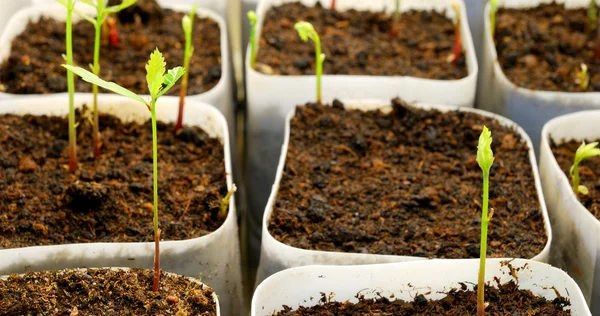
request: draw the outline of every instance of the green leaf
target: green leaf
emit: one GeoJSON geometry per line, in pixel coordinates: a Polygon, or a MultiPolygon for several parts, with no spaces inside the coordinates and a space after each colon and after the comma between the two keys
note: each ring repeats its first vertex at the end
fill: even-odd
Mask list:
{"type": "Polygon", "coordinates": [[[185,72],[184,68],[180,66],[170,69],[164,77],[164,87],[157,96],[161,96],[165,94],[168,90],[172,88],[176,82],[180,79],[185,72]]]}
{"type": "Polygon", "coordinates": [[[133,5],[138,1],[136,0],[123,0],[120,5],[111,6],[106,8],[104,11],[104,12],[111,13],[116,13],[129,7],[133,5]]]}
{"type": "Polygon", "coordinates": [[[302,22],[297,22],[294,27],[297,31],[299,35],[300,38],[304,41],[308,41],[309,38],[313,40],[314,40],[314,36],[316,35],[316,32],[312,24],[308,22],[300,21],[302,22]]]}
{"type": "Polygon", "coordinates": [[[594,142],[587,144],[586,145],[584,141],[581,146],[577,149],[575,156],[575,164],[578,164],[577,165],[582,161],[588,158],[596,156],[600,156],[600,148],[597,148],[598,142],[594,142]]]}
{"type": "Polygon", "coordinates": [[[108,82],[101,79],[97,76],[90,72],[82,68],[63,64],[62,66],[68,70],[71,71],[80,77],[85,81],[96,85],[120,95],[127,97],[147,105],[147,103],[145,100],[135,93],[120,86],[113,82],[108,82]]]}
{"type": "Polygon", "coordinates": [[[150,95],[156,97],[159,93],[161,89],[165,79],[166,63],[163,56],[161,52],[156,48],[154,52],[150,54],[150,58],[145,68],[147,73],[146,78],[147,83],[150,95]]]}
{"type": "Polygon", "coordinates": [[[494,159],[493,153],[491,147],[492,139],[491,132],[485,125],[479,139],[477,151],[477,161],[480,167],[484,173],[488,173],[493,163],[494,159]]]}

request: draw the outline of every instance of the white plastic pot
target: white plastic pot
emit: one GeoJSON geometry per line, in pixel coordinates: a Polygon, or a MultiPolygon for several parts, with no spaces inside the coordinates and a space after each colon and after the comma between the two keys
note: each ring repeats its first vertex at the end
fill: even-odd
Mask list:
{"type": "MultiPolygon", "coordinates": [[[[233,131],[234,123],[233,91],[232,88],[231,67],[229,62],[229,49],[227,37],[227,25],[224,19],[212,11],[199,7],[196,14],[201,17],[207,17],[217,22],[220,29],[221,41],[221,78],[215,87],[201,94],[188,96],[186,100],[194,100],[204,102],[215,105],[226,117],[233,131]]],[[[58,21],[66,21],[65,7],[57,3],[47,4],[28,7],[18,11],[9,21],[4,31],[0,37],[0,63],[4,62],[10,54],[12,40],[24,31],[29,21],[38,21],[41,16],[52,18],[58,21]]],[[[181,4],[174,4],[170,2],[160,1],[161,6],[182,12],[187,12],[191,9],[191,5],[181,4]]],[[[95,15],[95,10],[89,6],[82,3],[76,3],[77,10],[91,15],[95,15]]],[[[0,99],[7,98],[27,97],[22,95],[4,93],[0,93],[0,99]]],[[[81,19],[73,13],[73,19],[74,23],[81,19]]],[[[59,54],[62,52],[50,52],[59,54]]],[[[80,93],[90,95],[92,93],[80,93]]],[[[173,67],[177,65],[167,65],[173,67]]]]}
{"type": "MultiPolygon", "coordinates": [[[[268,230],[268,222],[272,213],[284,168],[290,133],[290,122],[295,113],[295,108],[287,116],[285,132],[285,138],[281,153],[275,181],[264,213],[262,227],[262,239],[260,263],[257,274],[257,284],[274,273],[289,268],[310,265],[354,265],[425,260],[426,258],[410,256],[402,256],[371,254],[319,251],[302,249],[287,245],[275,239],[268,230]]],[[[429,109],[435,109],[445,112],[457,110],[476,113],[497,120],[503,125],[515,129],[527,143],[529,150],[530,166],[534,179],[548,240],[542,251],[531,259],[543,262],[548,262],[550,254],[550,245],[552,238],[552,233],[539,177],[535,155],[529,137],[519,126],[507,119],[484,111],[468,108],[461,108],[449,106],[434,106],[414,105],[419,108],[429,109]]],[[[366,111],[370,110],[392,108],[388,105],[382,106],[382,101],[355,101],[344,102],[346,108],[360,109],[366,111]]]]}
{"type": "MultiPolygon", "coordinates": [[[[266,316],[282,309],[282,304],[294,308],[319,305],[320,293],[333,294],[333,300],[342,302],[346,301],[357,302],[356,295],[359,293],[367,298],[376,298],[379,294],[385,297],[412,301],[416,295],[422,294],[429,299],[440,299],[446,296],[445,292],[455,288],[461,288],[461,283],[466,284],[471,290],[476,283],[479,266],[479,259],[464,259],[460,260],[433,260],[425,262],[415,262],[354,266],[311,266],[295,268],[280,272],[268,278],[256,289],[252,302],[252,316],[266,316]]],[[[561,270],[539,262],[521,259],[515,259],[509,262],[515,268],[524,268],[515,272],[518,278],[519,289],[529,289],[533,294],[542,296],[550,300],[556,298],[558,293],[563,297],[567,297],[571,303],[570,308],[572,315],[583,316],[591,315],[580,290],[572,279],[561,270]]],[[[486,263],[486,283],[495,284],[495,276],[503,283],[513,279],[507,266],[501,262],[512,259],[488,259],[486,263]]]]}
{"type": "MultiPolygon", "coordinates": [[[[247,156],[249,219],[250,242],[254,251],[260,247],[260,231],[262,215],[275,174],[280,147],[283,142],[283,135],[286,115],[294,106],[315,100],[315,76],[278,76],[259,73],[250,67],[250,56],[248,48],[245,62],[247,103],[248,107],[247,128],[247,156]]],[[[363,99],[372,98],[388,100],[398,96],[410,102],[423,102],[433,104],[446,104],[473,108],[478,68],[472,40],[467,21],[465,6],[463,0],[457,0],[462,17],[461,32],[469,76],[456,80],[436,80],[402,76],[372,76],[324,75],[322,79],[323,98],[324,102],[335,98],[352,99],[363,99]]],[[[445,11],[448,17],[453,18],[454,14],[451,6],[452,0],[402,0],[401,11],[416,10],[430,10],[445,11]]],[[[393,12],[394,0],[344,0],[338,2],[338,10],[355,9],[393,12]]],[[[259,38],[266,11],[270,8],[288,2],[284,0],[260,0],[257,10],[257,40],[259,38]]],[[[301,4],[313,6],[318,0],[300,0],[301,4]]]]}
{"type": "MultiPolygon", "coordinates": [[[[489,17],[490,5],[488,4],[485,9],[484,17],[485,25],[479,83],[477,104],[480,108],[500,114],[514,121],[523,127],[526,132],[531,136],[535,149],[539,148],[541,128],[548,120],[557,116],[587,109],[600,109],[600,92],[564,92],[533,90],[517,86],[506,78],[497,59],[497,54],[491,34],[489,17]]],[[[513,8],[527,8],[536,7],[541,4],[553,2],[546,0],[498,0],[498,7],[513,8]]],[[[556,0],[555,2],[560,4],[564,3],[568,8],[578,8],[587,7],[589,0],[556,0]]]]}
{"type": "Polygon", "coordinates": [[[542,133],[540,152],[540,168],[541,178],[554,235],[552,246],[551,263],[567,271],[579,284],[594,313],[600,313],[600,222],[578,200],[571,188],[570,180],[560,168],[551,150],[550,145],[551,140],[558,142],[565,140],[577,140],[581,141],[592,138],[600,138],[600,133],[597,127],[600,122],[600,110],[594,111],[585,111],[555,118],[545,124],[542,133]]]}
{"type": "Polygon", "coordinates": [[[5,0],[0,2],[2,9],[0,12],[0,34],[4,28],[4,27],[12,15],[20,9],[29,5],[30,5],[30,0],[14,1],[5,0]]]}
{"type": "MultiPolygon", "coordinates": [[[[242,311],[243,305],[237,219],[234,197],[230,202],[228,215],[223,225],[210,234],[197,238],[186,240],[161,242],[161,268],[166,271],[197,278],[212,286],[220,296],[222,315],[237,315],[242,311]]],[[[27,271],[58,270],[69,268],[92,267],[126,267],[153,268],[154,242],[140,242],[138,243],[88,243],[30,247],[0,250],[0,270],[3,274],[20,273],[27,271]]],[[[212,137],[216,137],[223,143],[226,176],[228,188],[232,185],[230,144],[226,121],[221,113],[214,107],[200,102],[187,100],[184,114],[184,124],[201,127],[212,137]]],[[[68,101],[66,93],[41,97],[18,98],[0,101],[0,113],[47,115],[68,115],[68,101]]],[[[150,118],[150,114],[144,106],[132,100],[112,95],[100,95],[98,105],[101,112],[110,113],[126,121],[144,121],[150,118]]],[[[157,108],[157,118],[162,121],[173,122],[177,119],[178,97],[164,97],[159,100],[157,108]]],[[[92,95],[78,95],[75,100],[77,106],[92,102],[92,95]]],[[[150,216],[147,225],[152,225],[150,216]]]]}
{"type": "MultiPolygon", "coordinates": [[[[209,289],[213,290],[212,299],[216,306],[216,315],[219,316],[221,315],[218,296],[216,292],[209,286],[203,283],[199,280],[195,278],[191,277],[185,277],[189,282],[199,284],[202,286],[202,289],[209,289]]],[[[119,270],[127,272],[130,268],[112,267],[110,268],[100,268],[84,269],[87,270],[107,269],[116,270],[114,271],[119,270]]],[[[2,275],[4,276],[0,276],[0,280],[6,280],[11,275],[2,275]]],[[[177,277],[178,275],[171,273],[168,272],[165,274],[171,277],[177,277]]],[[[15,289],[15,292],[18,292],[18,289],[15,289]]],[[[74,269],[77,270],[85,270],[83,269],[74,269]]]]}

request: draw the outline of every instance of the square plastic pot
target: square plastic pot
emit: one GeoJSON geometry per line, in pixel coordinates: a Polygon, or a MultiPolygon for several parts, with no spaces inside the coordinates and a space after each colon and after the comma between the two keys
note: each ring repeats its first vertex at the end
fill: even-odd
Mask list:
{"type": "MultiPolygon", "coordinates": [[[[298,104],[302,104],[315,99],[315,76],[290,76],[266,75],[256,71],[250,67],[250,56],[248,48],[245,63],[247,101],[248,108],[247,125],[247,168],[248,178],[249,226],[251,249],[258,251],[260,243],[261,219],[275,175],[277,160],[284,136],[285,117],[290,110],[298,104]]],[[[461,32],[469,76],[456,80],[436,80],[402,76],[374,76],[324,75],[322,79],[323,98],[324,102],[335,98],[354,99],[379,99],[388,100],[396,97],[400,97],[410,102],[421,102],[433,104],[445,104],[468,107],[473,107],[478,67],[467,19],[464,1],[457,0],[461,14],[461,32]]],[[[416,10],[434,10],[446,13],[449,18],[455,16],[451,7],[452,0],[402,0],[401,11],[416,10]]],[[[344,0],[338,2],[338,10],[356,9],[393,12],[394,0],[344,0]]],[[[257,9],[257,40],[259,38],[266,11],[270,8],[289,1],[283,0],[260,0],[257,9]]],[[[300,0],[302,4],[310,6],[315,4],[317,0],[300,0]]]]}
{"type": "MultiPolygon", "coordinates": [[[[220,296],[222,315],[238,315],[242,310],[243,303],[237,219],[234,197],[229,203],[229,213],[224,223],[216,231],[204,236],[187,240],[161,242],[161,269],[185,276],[198,278],[211,285],[220,296]]],[[[69,268],[96,267],[122,267],[153,268],[154,242],[140,242],[138,243],[87,243],[29,247],[0,250],[0,270],[3,274],[20,273],[28,271],[57,270],[69,268]]],[[[215,107],[200,102],[187,100],[184,114],[184,124],[200,127],[212,137],[218,138],[223,144],[227,185],[230,189],[232,184],[230,144],[226,120],[215,107]]],[[[66,95],[51,95],[42,97],[18,98],[0,101],[0,114],[68,115],[68,99],[66,95]]],[[[98,104],[100,112],[112,114],[126,121],[144,121],[150,119],[150,113],[144,106],[132,100],[112,95],[100,95],[98,104]]],[[[166,122],[175,122],[177,114],[178,97],[164,97],[159,100],[157,107],[157,119],[166,122]]],[[[78,107],[85,103],[89,104],[93,101],[91,95],[78,95],[75,100],[78,107]]],[[[150,216],[147,225],[152,225],[150,216]]]]}
{"type": "MultiPolygon", "coordinates": [[[[478,98],[477,103],[480,108],[500,114],[514,121],[523,127],[526,132],[531,136],[535,149],[539,148],[541,131],[544,124],[552,118],[565,114],[588,109],[600,109],[600,92],[564,92],[533,90],[517,86],[506,77],[497,59],[497,53],[491,34],[489,17],[490,7],[489,2],[485,8],[484,18],[483,51],[480,67],[480,77],[478,89],[478,98]]],[[[529,8],[536,7],[543,3],[549,3],[549,1],[541,0],[498,0],[498,8],[529,8]]],[[[556,3],[564,4],[570,8],[578,8],[587,7],[590,1],[582,0],[557,0],[556,3]]]]}
{"type": "MultiPolygon", "coordinates": [[[[186,100],[193,100],[215,105],[226,117],[233,131],[234,123],[234,117],[233,96],[230,59],[227,32],[227,25],[224,19],[218,14],[202,7],[198,7],[196,14],[201,17],[207,17],[217,22],[220,28],[221,60],[221,78],[215,87],[201,94],[187,96],[186,100]]],[[[41,4],[21,9],[11,17],[6,26],[4,31],[0,37],[0,63],[4,62],[10,55],[12,40],[24,31],[29,21],[38,21],[41,16],[54,19],[58,21],[66,21],[65,7],[53,1],[49,4],[41,4]]],[[[163,1],[159,1],[161,6],[181,12],[189,12],[191,9],[191,4],[175,4],[171,2],[163,1]]],[[[91,7],[82,3],[77,3],[76,7],[82,12],[90,15],[95,16],[95,10],[91,7]]],[[[12,98],[25,97],[29,95],[2,93],[0,91],[0,99],[7,98],[12,98]]],[[[74,23],[81,20],[76,14],[72,14],[74,23]]],[[[91,95],[91,93],[77,93],[85,95],[91,95]]],[[[170,67],[177,65],[167,65],[170,67]]]]}
{"type": "Polygon", "coordinates": [[[566,270],[580,286],[594,313],[600,314],[600,221],[593,216],[579,201],[572,190],[570,180],[561,169],[556,160],[550,147],[551,141],[574,140],[581,141],[592,138],[600,138],[600,132],[597,127],[600,122],[600,110],[587,111],[561,116],[551,120],[545,124],[542,133],[540,152],[540,171],[543,188],[554,235],[552,246],[551,263],[566,270]]]}
{"type": "MultiPolygon", "coordinates": [[[[415,262],[354,266],[311,266],[295,268],[280,272],[268,278],[256,289],[252,302],[252,316],[266,316],[282,309],[282,305],[287,305],[294,309],[300,306],[313,306],[319,304],[320,293],[333,293],[335,301],[343,301],[357,302],[356,296],[358,292],[368,298],[376,298],[380,294],[385,297],[412,301],[417,294],[422,294],[429,299],[442,299],[450,289],[461,288],[461,283],[466,284],[471,290],[476,283],[479,266],[479,259],[463,259],[461,260],[434,260],[423,262],[415,262]]],[[[563,271],[543,263],[521,259],[515,259],[509,262],[515,268],[522,268],[515,272],[518,278],[519,289],[529,289],[534,295],[539,295],[551,300],[557,297],[557,293],[571,301],[571,315],[592,316],[576,283],[563,271]]],[[[502,263],[512,259],[488,259],[486,263],[486,283],[495,284],[495,276],[503,283],[512,280],[509,268],[502,263]]]]}
{"type": "MultiPolygon", "coordinates": [[[[221,315],[218,297],[217,293],[209,286],[203,283],[199,280],[195,278],[191,277],[185,277],[189,282],[194,283],[201,285],[203,289],[209,289],[213,290],[213,294],[212,297],[213,301],[216,306],[216,315],[219,316],[221,315]]],[[[112,267],[110,268],[93,268],[88,270],[105,269],[109,269],[115,271],[123,271],[127,272],[130,268],[112,267]]],[[[2,280],[6,280],[11,275],[2,275],[0,278],[2,280]]],[[[166,275],[170,276],[171,277],[177,277],[178,275],[176,274],[167,272],[166,275]]],[[[18,292],[18,289],[15,289],[15,292],[18,292]]],[[[77,270],[85,270],[83,269],[74,269],[77,270]]]]}
{"type": "MultiPolygon", "coordinates": [[[[268,230],[268,222],[272,213],[284,168],[289,140],[290,128],[290,122],[295,113],[295,108],[287,115],[284,144],[282,148],[275,181],[264,213],[262,226],[262,239],[260,263],[257,274],[257,284],[274,273],[293,267],[312,265],[353,265],[411,261],[418,260],[426,260],[426,258],[419,257],[337,252],[321,251],[301,249],[287,245],[275,239],[268,230]]],[[[552,238],[550,223],[538,172],[536,159],[528,135],[515,123],[502,117],[484,111],[468,108],[461,108],[449,106],[435,106],[413,105],[425,109],[436,109],[443,112],[459,110],[466,112],[471,112],[495,119],[504,126],[514,128],[527,143],[529,148],[530,170],[533,174],[540,207],[542,213],[547,239],[546,244],[542,251],[531,259],[543,262],[548,262],[550,254],[550,245],[552,238]]],[[[354,101],[344,102],[346,108],[358,109],[366,111],[370,110],[392,108],[388,105],[382,106],[384,101],[354,101]]]]}

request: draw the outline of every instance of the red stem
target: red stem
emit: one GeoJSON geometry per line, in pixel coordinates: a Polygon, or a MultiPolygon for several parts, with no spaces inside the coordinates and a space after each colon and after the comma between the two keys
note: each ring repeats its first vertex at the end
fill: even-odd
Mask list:
{"type": "Polygon", "coordinates": [[[69,171],[70,173],[74,173],[75,172],[77,163],[76,148],[75,146],[70,146],[69,151],[69,171]]]}
{"type": "Polygon", "coordinates": [[[183,115],[185,99],[187,88],[187,83],[183,80],[182,85],[180,90],[179,109],[178,116],[175,128],[175,132],[177,132],[182,129],[183,125],[183,115]]]}
{"type": "Polygon", "coordinates": [[[110,28],[109,35],[109,42],[111,46],[119,46],[119,35],[117,27],[116,21],[114,18],[110,17],[107,20],[108,24],[110,28]]]}
{"type": "Polygon", "coordinates": [[[160,235],[160,230],[158,230],[155,235],[155,246],[154,267],[154,275],[153,290],[154,292],[158,292],[159,287],[160,271],[160,251],[159,247],[160,235]]]}
{"type": "Polygon", "coordinates": [[[336,10],[336,0],[332,0],[331,5],[331,10],[334,11],[336,10]]]}
{"type": "Polygon", "coordinates": [[[453,50],[453,56],[452,63],[456,65],[460,57],[462,49],[462,45],[460,29],[460,20],[458,20],[455,27],[455,40],[453,50]]]}

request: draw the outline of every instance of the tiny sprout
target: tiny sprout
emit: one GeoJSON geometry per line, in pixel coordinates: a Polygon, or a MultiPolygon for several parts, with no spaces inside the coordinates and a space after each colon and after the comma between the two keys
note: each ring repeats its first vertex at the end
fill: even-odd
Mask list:
{"type": "Polygon", "coordinates": [[[579,164],[584,160],[596,156],[600,156],[600,148],[597,148],[598,142],[595,142],[587,144],[584,141],[581,146],[576,151],[573,164],[570,169],[570,173],[572,180],[572,188],[576,195],[579,194],[586,195],[590,193],[586,186],[580,185],[579,164]]]}
{"type": "Polygon", "coordinates": [[[331,3],[331,10],[334,11],[336,10],[336,0],[332,0],[331,3]]]}
{"type": "Polygon", "coordinates": [[[451,62],[456,65],[460,57],[462,49],[461,30],[461,24],[460,7],[456,2],[452,2],[452,7],[455,13],[455,39],[452,54],[448,57],[449,62],[451,62]]]}
{"type": "MultiPolygon", "coordinates": [[[[182,28],[184,32],[185,36],[184,66],[184,69],[189,69],[190,60],[194,50],[192,43],[192,28],[196,10],[196,5],[193,5],[192,9],[189,15],[185,15],[182,20],[182,28]]],[[[180,131],[183,126],[183,114],[184,110],[185,98],[187,93],[188,87],[189,72],[185,72],[182,79],[180,91],[179,109],[177,121],[175,127],[175,132],[180,131]]]]}
{"type": "Polygon", "coordinates": [[[493,208],[488,216],[489,191],[489,180],[490,170],[494,160],[493,152],[491,148],[492,138],[491,132],[485,125],[478,141],[477,154],[477,161],[483,173],[483,192],[482,215],[481,226],[480,249],[480,264],[478,277],[477,310],[477,316],[483,316],[485,307],[484,294],[485,269],[487,248],[487,243],[488,225],[493,215],[493,208]]]}
{"type": "Polygon", "coordinates": [[[253,11],[248,11],[247,16],[249,20],[250,26],[250,33],[249,37],[250,45],[250,51],[251,55],[250,59],[251,69],[255,69],[256,64],[257,48],[256,35],[256,31],[257,17],[255,12],[253,11]]]}
{"type": "Polygon", "coordinates": [[[597,26],[598,13],[598,9],[595,0],[590,0],[589,3],[587,10],[588,24],[588,29],[590,33],[596,30],[597,26]]]}
{"type": "Polygon", "coordinates": [[[314,42],[315,46],[316,71],[317,85],[317,102],[321,103],[321,80],[323,69],[323,63],[326,57],[325,55],[321,53],[321,43],[320,38],[318,34],[315,30],[312,24],[308,22],[301,21],[296,23],[294,27],[297,31],[301,39],[306,42],[310,39],[314,42]]]}
{"type": "Polygon", "coordinates": [[[394,17],[393,19],[396,24],[400,19],[400,0],[395,0],[395,6],[394,17]]]}
{"type": "Polygon", "coordinates": [[[498,0],[490,0],[490,10],[489,15],[490,13],[489,21],[490,19],[490,25],[492,40],[493,40],[495,34],[496,22],[496,16],[497,10],[498,0]]]}
{"type": "Polygon", "coordinates": [[[236,192],[237,188],[235,184],[233,184],[231,188],[226,195],[222,200],[220,205],[220,209],[218,214],[218,218],[222,219],[226,218],[227,214],[227,210],[230,202],[231,196],[236,192]]]}
{"type": "Polygon", "coordinates": [[[589,83],[589,77],[588,68],[586,64],[582,63],[580,67],[581,67],[581,69],[578,74],[576,82],[580,87],[580,89],[584,91],[588,89],[589,83]]]}
{"type": "Polygon", "coordinates": [[[113,82],[104,81],[94,74],[82,68],[69,65],[61,65],[81,77],[85,81],[94,84],[113,92],[137,101],[145,105],[151,111],[152,133],[153,155],[153,220],[155,239],[154,276],[153,291],[158,293],[160,272],[160,256],[159,245],[161,230],[159,229],[158,214],[158,153],[156,109],[156,103],[158,99],[174,86],[184,73],[184,68],[178,67],[166,71],[166,63],[162,54],[157,48],[150,56],[150,58],[145,68],[147,73],[146,78],[148,89],[151,97],[149,102],[140,96],[133,92],[120,86],[113,82]]]}

